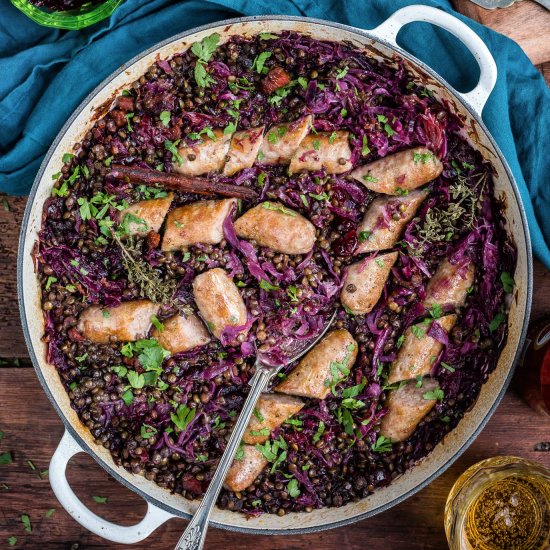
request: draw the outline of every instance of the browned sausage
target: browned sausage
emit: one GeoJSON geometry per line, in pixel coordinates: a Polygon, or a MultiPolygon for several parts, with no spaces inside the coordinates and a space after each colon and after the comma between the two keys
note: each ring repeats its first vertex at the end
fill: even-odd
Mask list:
{"type": "Polygon", "coordinates": [[[85,337],[97,343],[105,344],[114,341],[126,342],[139,340],[147,336],[151,325],[151,317],[157,314],[160,306],[148,300],[123,301],[119,306],[109,308],[96,305],[90,306],[81,313],[78,323],[77,328],[85,337]]]}
{"type": "Polygon", "coordinates": [[[315,228],[312,223],[300,214],[277,202],[266,201],[249,210],[235,222],[235,230],[238,236],[242,238],[255,240],[261,246],[268,247],[275,251],[290,254],[306,254],[314,247],[316,237],[315,228]]]}
{"type": "Polygon", "coordinates": [[[243,131],[235,132],[232,137],[226,163],[223,170],[223,175],[230,176],[241,170],[251,167],[255,162],[263,140],[264,126],[261,127],[248,129],[243,131]]]}
{"type": "Polygon", "coordinates": [[[207,344],[211,339],[209,334],[201,320],[194,314],[183,315],[177,314],[163,321],[163,327],[161,331],[155,327],[151,332],[151,336],[156,339],[162,347],[168,350],[171,354],[175,354],[189,350],[207,344]]]}
{"type": "Polygon", "coordinates": [[[219,244],[224,238],[223,223],[233,206],[237,204],[237,199],[232,199],[200,201],[174,209],[168,214],[165,231],[161,248],[164,252],[185,249],[189,246],[200,243],[211,244],[219,244]]]}
{"type": "Polygon", "coordinates": [[[275,389],[275,391],[288,394],[319,399],[324,399],[334,385],[346,378],[357,357],[358,346],[350,333],[344,329],[340,329],[331,332],[326,336],[313,348],[275,389]]]}
{"type": "Polygon", "coordinates": [[[352,167],[351,156],[351,150],[349,144],[349,132],[345,131],[330,132],[321,132],[307,135],[301,142],[291,161],[289,169],[289,173],[305,171],[315,171],[323,169],[328,173],[333,174],[338,174],[349,171],[352,167]]]}
{"type": "Polygon", "coordinates": [[[284,421],[301,410],[304,405],[303,401],[295,397],[284,395],[268,394],[264,394],[258,399],[255,410],[243,438],[244,442],[251,445],[264,443],[269,437],[272,430],[282,425],[284,421]]]}
{"type": "Polygon", "coordinates": [[[178,148],[178,152],[184,162],[180,165],[176,162],[173,163],[173,169],[177,172],[190,176],[195,176],[212,172],[218,172],[223,169],[229,148],[232,134],[224,134],[223,129],[215,129],[213,132],[215,136],[215,140],[203,134],[200,140],[195,144],[189,146],[185,145],[178,148]]]}
{"type": "Polygon", "coordinates": [[[428,284],[424,301],[425,307],[429,308],[437,304],[441,306],[451,306],[454,308],[462,306],[464,303],[469,289],[472,285],[474,280],[475,270],[474,264],[470,261],[467,265],[461,264],[452,264],[447,258],[440,263],[436,272],[428,284]]]}
{"type": "MultiPolygon", "coordinates": [[[[423,323],[419,323],[407,329],[404,334],[405,338],[397,356],[396,360],[392,363],[388,380],[390,384],[404,380],[412,379],[420,375],[425,375],[430,373],[434,363],[443,347],[441,343],[427,334],[429,324],[423,323]]],[[[452,314],[440,318],[434,321],[438,323],[447,333],[452,329],[458,316],[452,314]]]]}
{"type": "Polygon", "coordinates": [[[215,268],[198,275],[193,282],[193,291],[195,301],[203,318],[214,336],[219,338],[226,327],[246,325],[247,320],[247,309],[236,285],[223,269],[215,268]]]}
{"type": "Polygon", "coordinates": [[[439,176],[443,169],[443,165],[431,151],[423,147],[417,147],[390,155],[358,168],[351,173],[352,177],[359,181],[366,187],[374,192],[395,195],[418,188],[439,176]]]}
{"type": "Polygon", "coordinates": [[[358,245],[354,254],[383,250],[392,247],[399,239],[406,225],[414,216],[420,205],[429,194],[425,191],[418,190],[401,197],[379,197],[372,202],[357,229],[358,245]]]}
{"type": "Polygon", "coordinates": [[[140,201],[130,205],[126,208],[118,213],[118,219],[119,223],[124,223],[127,234],[142,236],[146,235],[151,231],[158,232],[165,218],[174,196],[172,193],[168,193],[166,197],[140,201]],[[130,215],[127,220],[126,215],[130,215]]]}
{"type": "Polygon", "coordinates": [[[424,395],[439,388],[437,381],[431,378],[424,378],[421,387],[417,387],[416,381],[410,381],[402,387],[396,390],[391,391],[386,403],[388,410],[387,414],[382,418],[380,434],[394,442],[399,442],[408,439],[414,432],[419,423],[433,407],[437,401],[436,399],[427,399],[424,395]]]}
{"type": "Polygon", "coordinates": [[[340,302],[355,315],[364,314],[370,312],[379,300],[392,268],[398,257],[398,252],[379,255],[375,258],[366,259],[349,266],[343,281],[342,291],[340,297],[340,302]]]}
{"type": "Polygon", "coordinates": [[[236,492],[243,491],[251,485],[266,466],[268,462],[259,450],[251,445],[241,445],[242,457],[234,460],[225,479],[224,486],[229,490],[236,492]]]}
{"type": "Polygon", "coordinates": [[[277,125],[272,127],[265,135],[258,155],[258,161],[264,164],[289,164],[292,158],[302,141],[306,136],[312,124],[313,116],[309,115],[294,122],[277,125]]]}

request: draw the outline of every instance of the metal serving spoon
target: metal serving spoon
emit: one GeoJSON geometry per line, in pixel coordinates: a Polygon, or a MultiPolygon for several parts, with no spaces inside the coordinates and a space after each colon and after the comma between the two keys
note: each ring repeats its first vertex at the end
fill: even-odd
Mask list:
{"type": "Polygon", "coordinates": [[[248,425],[257,401],[261,393],[265,391],[270,380],[285,366],[298,359],[310,350],[325,334],[336,316],[335,311],[320,334],[303,349],[279,364],[273,364],[262,358],[260,353],[256,358],[255,373],[249,382],[250,390],[241,412],[235,424],[228,441],[226,447],[206,492],[200,504],[182,536],[176,545],[175,550],[199,550],[203,548],[210,516],[235,455],[248,425]]]}

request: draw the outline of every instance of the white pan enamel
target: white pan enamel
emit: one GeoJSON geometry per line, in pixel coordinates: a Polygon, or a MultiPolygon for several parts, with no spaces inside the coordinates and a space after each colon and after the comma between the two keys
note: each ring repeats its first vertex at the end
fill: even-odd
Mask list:
{"type": "Polygon", "coordinates": [[[53,174],[59,170],[63,153],[72,149],[72,144],[82,139],[96,113],[105,111],[119,92],[144,73],[154,61],[184,50],[192,43],[214,32],[221,34],[222,41],[235,34],[244,35],[291,30],[311,35],[316,38],[351,42],[368,53],[389,60],[394,56],[405,58],[407,66],[434,91],[437,97],[447,99],[452,109],[465,121],[465,137],[496,167],[495,193],[506,205],[506,219],[517,249],[518,259],[514,278],[517,284],[510,311],[508,340],[496,368],[482,388],[478,401],[457,427],[421,462],[387,487],[360,501],[340,508],[325,508],[308,514],[266,515],[251,519],[230,511],[216,510],[213,515],[214,524],[220,527],[250,532],[283,534],[321,530],[353,522],[391,507],[420,489],[445,470],[472,441],[488,420],[507,387],[527,325],[532,285],[532,263],[529,236],[524,213],[512,175],[494,141],[481,121],[480,112],[495,82],[496,70],[490,54],[477,35],[458,20],[439,10],[422,6],[411,6],[398,12],[371,33],[332,23],[302,18],[264,17],[233,20],[191,31],[160,44],[130,62],[105,81],[88,96],[63,128],[47,154],[35,181],[24,217],[19,249],[18,274],[20,309],[27,344],[40,381],[66,427],[67,432],[52,464],[51,480],[59,499],[77,521],[92,531],[113,541],[130,543],[141,540],[171,516],[188,517],[198,504],[169,493],[143,477],[134,475],[114,464],[108,451],[95,444],[87,428],[80,423],[54,367],[45,361],[45,345],[40,341],[44,331],[39,286],[35,273],[31,254],[41,223],[42,207],[51,192],[53,174]],[[64,468],[70,457],[80,449],[88,453],[115,478],[148,500],[149,509],[144,521],[132,527],[120,527],[102,520],[84,508],[65,483],[64,468]],[[474,90],[462,96],[427,67],[394,44],[395,35],[402,25],[415,20],[428,21],[444,27],[464,41],[481,65],[481,81],[474,90]]]}

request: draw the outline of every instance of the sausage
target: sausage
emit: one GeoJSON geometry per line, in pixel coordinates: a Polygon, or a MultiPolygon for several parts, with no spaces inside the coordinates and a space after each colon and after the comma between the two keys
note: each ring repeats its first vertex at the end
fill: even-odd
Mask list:
{"type": "Polygon", "coordinates": [[[164,327],[160,330],[154,327],[151,333],[151,337],[157,339],[160,345],[172,354],[175,354],[193,349],[207,344],[211,339],[209,334],[201,320],[194,314],[188,314],[187,317],[177,314],[167,319],[162,323],[164,327]]]}
{"type": "Polygon", "coordinates": [[[393,154],[357,168],[350,175],[374,192],[394,195],[415,189],[434,179],[440,175],[443,169],[443,165],[431,151],[424,147],[418,147],[393,154]]]}
{"type": "MultiPolygon", "coordinates": [[[[420,375],[424,375],[429,374],[443,346],[440,342],[427,334],[428,329],[428,325],[422,322],[406,329],[402,346],[399,351],[396,360],[392,363],[388,379],[388,383],[390,384],[404,380],[412,379],[420,375]]],[[[438,323],[447,334],[451,330],[456,322],[457,316],[452,313],[433,321],[438,323]]]]}
{"type": "Polygon", "coordinates": [[[398,257],[398,252],[391,253],[380,255],[375,258],[368,258],[359,262],[350,265],[344,277],[340,300],[343,305],[356,315],[369,313],[379,300],[392,268],[398,257]]]}
{"type": "Polygon", "coordinates": [[[215,129],[213,132],[216,139],[214,140],[203,134],[200,141],[192,145],[184,145],[178,148],[178,153],[182,157],[183,161],[181,165],[175,162],[173,164],[173,169],[177,172],[190,176],[195,176],[212,172],[218,172],[223,169],[229,148],[232,134],[224,134],[223,129],[215,129]]]}
{"type": "Polygon", "coordinates": [[[195,301],[202,317],[206,322],[211,332],[219,339],[225,328],[229,326],[240,326],[247,323],[247,309],[237,287],[223,269],[215,268],[198,275],[193,282],[193,292],[195,301]]]}
{"type": "Polygon", "coordinates": [[[231,491],[238,492],[243,491],[251,485],[266,466],[268,462],[261,452],[251,445],[241,445],[242,457],[234,460],[229,470],[224,483],[225,488],[231,491]]]}
{"type": "Polygon", "coordinates": [[[254,413],[250,421],[242,441],[248,444],[261,444],[269,439],[271,431],[283,424],[285,420],[298,412],[303,408],[304,403],[301,399],[291,396],[271,394],[264,394],[258,399],[254,413]]]}
{"type": "Polygon", "coordinates": [[[329,394],[331,387],[346,378],[357,357],[358,346],[350,333],[344,329],[339,329],[329,333],[311,350],[279,385],[275,387],[275,391],[287,394],[319,399],[324,399],[329,394]]]}
{"type": "Polygon", "coordinates": [[[264,164],[289,164],[292,158],[302,141],[306,136],[312,124],[313,116],[309,115],[294,122],[277,125],[272,127],[265,135],[258,155],[258,161],[264,164]]]}
{"type": "Polygon", "coordinates": [[[441,306],[450,306],[454,308],[462,306],[464,303],[469,289],[472,285],[474,280],[475,270],[474,264],[471,261],[466,264],[452,264],[448,259],[444,259],[439,265],[436,272],[427,285],[426,296],[423,303],[427,309],[437,304],[441,306]]]}
{"type": "Polygon", "coordinates": [[[81,313],[77,326],[78,330],[87,338],[97,343],[104,344],[114,341],[135,341],[147,336],[151,325],[151,317],[157,314],[160,306],[148,300],[123,301],[119,306],[109,308],[96,305],[90,306],[81,313]]]}
{"type": "Polygon", "coordinates": [[[410,381],[400,388],[396,390],[392,390],[386,402],[386,406],[388,410],[387,414],[382,418],[381,425],[380,434],[394,442],[399,442],[408,439],[414,432],[419,423],[433,407],[437,401],[436,399],[427,399],[423,397],[427,392],[431,392],[439,388],[438,382],[431,378],[424,378],[421,387],[417,387],[416,381],[410,381]]]}
{"type": "Polygon", "coordinates": [[[212,244],[218,244],[224,239],[223,224],[232,207],[237,204],[237,199],[232,199],[200,201],[174,209],[168,214],[165,231],[161,247],[162,251],[171,251],[185,249],[189,246],[199,243],[212,244]]]}
{"type": "Polygon", "coordinates": [[[174,196],[173,193],[168,193],[166,197],[140,201],[130,205],[126,208],[118,213],[118,219],[119,223],[124,223],[126,231],[129,235],[145,236],[151,231],[158,232],[160,229],[172,202],[174,196]],[[126,215],[130,215],[127,221],[126,215]]]}
{"type": "Polygon", "coordinates": [[[277,202],[266,201],[249,210],[235,222],[234,227],[237,235],[242,238],[255,240],[261,246],[268,247],[275,251],[287,254],[307,254],[314,246],[316,238],[316,231],[312,223],[300,214],[277,202]]]}
{"type": "Polygon", "coordinates": [[[406,225],[414,216],[420,205],[429,194],[425,191],[418,190],[401,197],[379,197],[372,202],[357,230],[358,240],[358,245],[354,253],[355,255],[367,252],[383,250],[392,247],[399,239],[406,225]],[[394,215],[399,218],[394,220],[394,215]]]}
{"type": "Polygon", "coordinates": [[[323,169],[328,173],[333,174],[338,174],[349,171],[353,166],[351,160],[352,153],[349,144],[349,132],[345,131],[330,132],[321,132],[307,135],[301,142],[291,161],[289,169],[289,173],[305,171],[315,171],[323,169]]]}
{"type": "Polygon", "coordinates": [[[239,171],[252,166],[256,160],[260,148],[262,143],[265,126],[254,128],[234,133],[232,137],[226,163],[223,170],[223,174],[227,176],[231,176],[239,171]]]}

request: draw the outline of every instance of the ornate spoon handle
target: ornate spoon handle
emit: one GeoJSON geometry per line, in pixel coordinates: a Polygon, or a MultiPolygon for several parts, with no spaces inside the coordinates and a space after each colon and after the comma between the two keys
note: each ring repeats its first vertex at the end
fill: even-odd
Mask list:
{"type": "Polygon", "coordinates": [[[260,394],[266,389],[269,380],[274,373],[274,369],[266,366],[257,360],[255,373],[250,382],[250,391],[228,441],[226,447],[207,490],[197,510],[176,546],[174,550],[199,550],[203,548],[209,522],[209,518],[229,469],[239,446],[243,435],[247,427],[260,394]]]}

